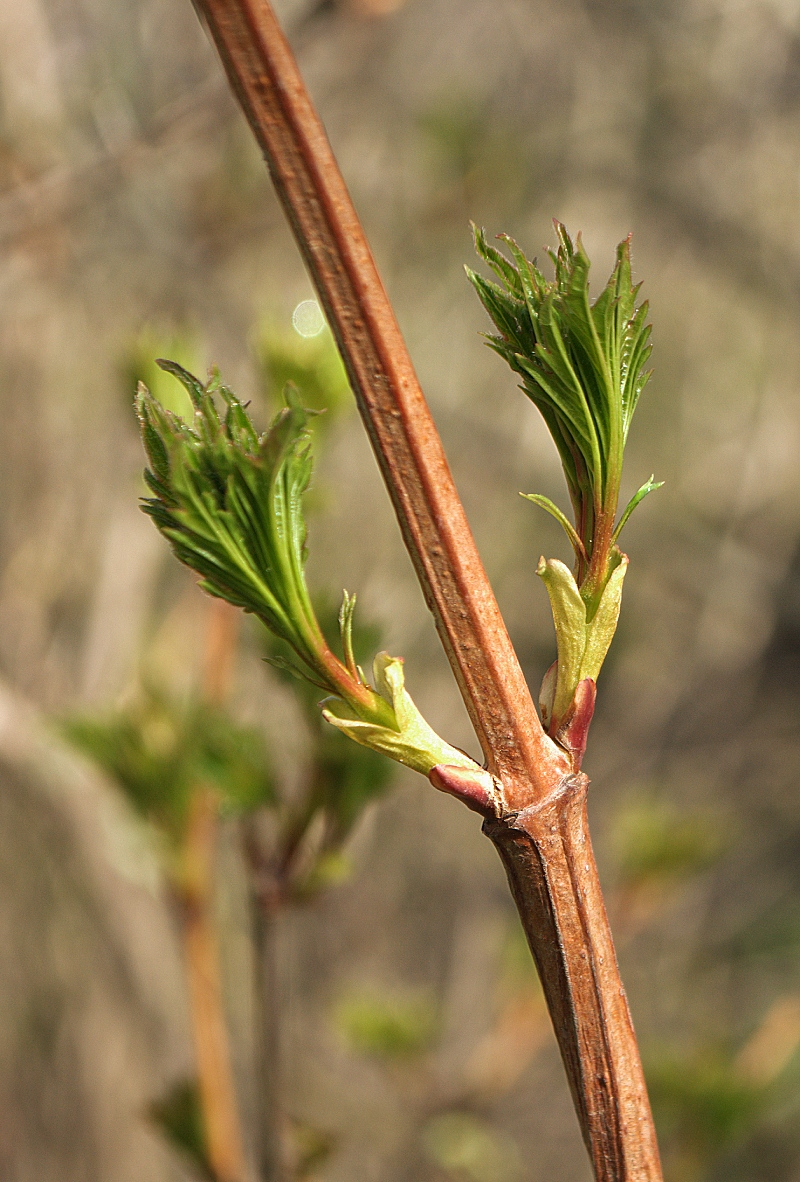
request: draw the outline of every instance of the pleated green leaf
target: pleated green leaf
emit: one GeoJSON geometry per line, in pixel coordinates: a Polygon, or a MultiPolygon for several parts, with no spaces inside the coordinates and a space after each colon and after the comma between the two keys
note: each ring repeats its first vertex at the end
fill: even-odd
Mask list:
{"type": "Polygon", "coordinates": [[[178,558],[201,576],[201,586],[209,593],[257,615],[274,632],[287,641],[309,670],[318,675],[321,637],[306,586],[304,574],[306,530],[301,500],[311,478],[312,461],[308,444],[307,415],[293,392],[264,435],[259,438],[241,401],[215,377],[206,385],[171,361],[159,363],[181,381],[193,401],[195,413],[191,427],[160,406],[142,386],[136,399],[144,443],[152,468],[145,476],[153,497],[145,500],[142,506],[170,542],[178,558]],[[226,410],[221,418],[213,399],[216,393],[226,410]]]}

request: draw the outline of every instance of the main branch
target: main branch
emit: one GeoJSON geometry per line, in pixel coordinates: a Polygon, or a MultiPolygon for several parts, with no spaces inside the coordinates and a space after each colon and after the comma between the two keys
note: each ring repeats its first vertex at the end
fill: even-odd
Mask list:
{"type": "Polygon", "coordinates": [[[314,110],[289,47],[266,0],[194,0],[216,44],[232,86],[266,158],[275,185],[340,348],[359,407],[392,500],[406,544],[499,793],[498,814],[484,826],[500,852],[542,980],[582,1128],[598,1182],[657,1182],[661,1173],[637,1047],[624,997],[585,821],[585,777],[575,774],[568,755],[545,735],[476,548],[436,430],[361,227],[322,126],[314,110]]]}

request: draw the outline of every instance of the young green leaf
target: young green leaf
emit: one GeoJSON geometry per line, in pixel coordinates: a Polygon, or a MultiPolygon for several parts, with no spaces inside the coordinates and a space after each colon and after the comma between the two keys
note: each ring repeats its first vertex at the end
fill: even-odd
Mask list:
{"type": "Polygon", "coordinates": [[[355,740],[398,761],[427,776],[438,765],[455,766],[475,770],[475,762],[468,756],[448,744],[436,734],[422,716],[405,688],[402,659],[390,657],[386,652],[376,655],[373,671],[376,686],[391,708],[396,722],[394,727],[382,726],[355,716],[335,700],[324,704],[323,714],[327,721],[355,740]]]}
{"type": "Polygon", "coordinates": [[[574,527],[559,508],[548,498],[540,494],[528,494],[520,493],[522,497],[538,505],[550,514],[563,528],[576,554],[576,559],[586,561],[586,556],[583,544],[574,527]]]}
{"type": "Polygon", "coordinates": [[[615,544],[621,532],[635,508],[649,493],[663,486],[663,482],[655,482],[652,475],[632,497],[625,509],[615,529],[612,539],[615,544]]]}

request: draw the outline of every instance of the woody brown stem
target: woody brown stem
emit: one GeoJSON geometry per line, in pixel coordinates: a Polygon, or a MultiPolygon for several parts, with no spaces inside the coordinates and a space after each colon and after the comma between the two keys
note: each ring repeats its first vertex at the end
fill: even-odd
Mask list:
{"type": "Polygon", "coordinates": [[[275,185],[340,348],[356,398],[421,585],[491,771],[499,786],[499,830],[488,829],[506,863],[522,918],[540,968],[571,1083],[598,1180],[657,1182],[660,1170],[634,1033],[619,1000],[623,995],[586,829],[578,846],[566,835],[554,844],[514,828],[537,807],[544,815],[562,795],[573,770],[569,755],[545,735],[478,554],[436,430],[356,214],[289,47],[266,0],[195,0],[220,54],[232,86],[266,158],[275,185]],[[550,937],[559,944],[558,958],[542,954],[550,937]],[[595,1079],[599,1054],[603,1062],[602,1086],[595,1079]],[[586,972],[586,965],[602,965],[602,971],[586,972]],[[568,1016],[559,1022],[560,1004],[568,1016]]]}
{"type": "Polygon", "coordinates": [[[545,802],[506,819],[485,821],[484,830],[499,851],[538,968],[584,1138],[598,1182],[650,1182],[661,1177],[659,1157],[643,1073],[625,993],[620,980],[617,961],[588,832],[586,813],[586,776],[568,777],[561,790],[545,802]]]}

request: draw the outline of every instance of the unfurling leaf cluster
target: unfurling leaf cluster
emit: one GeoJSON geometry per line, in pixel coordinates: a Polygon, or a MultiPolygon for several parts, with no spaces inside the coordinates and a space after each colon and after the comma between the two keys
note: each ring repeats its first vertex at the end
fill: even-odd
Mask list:
{"type": "Polygon", "coordinates": [[[215,376],[206,386],[174,362],[160,361],[160,367],[178,378],[191,398],[195,415],[191,426],[159,404],[142,385],[138,390],[137,406],[150,467],[144,478],[153,495],[142,506],[171,544],[178,558],[201,575],[202,589],[252,613],[288,643],[310,672],[319,677],[318,653],[321,637],[304,579],[306,530],[300,501],[310,481],[312,466],[307,430],[307,414],[290,389],[289,404],[280,411],[265,434],[259,437],[240,399],[215,376]],[[214,393],[224,402],[225,415],[218,414],[214,393]]]}
{"type": "Polygon", "coordinates": [[[422,718],[405,688],[402,661],[380,653],[375,661],[375,688],[369,685],[353,654],[352,628],[355,599],[346,595],[339,618],[344,662],[331,651],[320,628],[305,581],[306,531],[302,501],[313,471],[307,415],[290,386],[286,404],[263,435],[257,433],[243,404],[216,374],[206,385],[171,361],[158,363],[179,379],[189,394],[195,411],[192,426],[162,408],[142,386],[136,400],[150,468],[144,476],[153,495],[142,505],[172,546],[178,558],[200,575],[202,588],[256,615],[299,659],[292,669],[332,696],[324,702],[326,719],[358,742],[426,774],[440,764],[475,768],[474,762],[438,737],[422,718]],[[220,415],[214,397],[220,397],[226,410],[220,415]]]}
{"type": "Polygon", "coordinates": [[[559,452],[573,509],[574,524],[547,498],[539,494],[523,494],[553,515],[563,527],[576,556],[574,575],[559,561],[541,559],[537,572],[546,582],[556,627],[559,660],[544,680],[541,699],[543,718],[551,734],[562,734],[576,711],[578,685],[585,681],[594,683],[615,630],[627,560],[617,545],[619,534],[641,499],[658,486],[651,477],[635,494],[617,522],[624,449],[635,408],[650,375],[646,367],[651,351],[647,302],[637,305],[639,287],[632,284],[629,237],[619,244],[612,274],[594,304],[589,299],[589,261],[579,235],[574,243],[562,224],[555,222],[559,249],[549,252],[555,275],[550,281],[508,235],[500,235],[512,260],[488,243],[484,232],[474,227],[476,251],[499,279],[499,284],[466,270],[497,331],[487,342],[522,377],[522,388],[541,413],[559,452]]]}
{"type": "Polygon", "coordinates": [[[550,282],[510,237],[501,234],[514,263],[487,242],[484,232],[475,228],[476,249],[500,280],[499,284],[467,271],[498,332],[488,337],[489,344],[522,378],[522,388],[541,413],[559,451],[574,512],[574,528],[553,504],[537,494],[531,498],[554,514],[565,529],[576,554],[576,580],[592,611],[612,569],[614,548],[621,529],[633,508],[654,486],[651,479],[637,494],[615,527],[624,449],[637,401],[651,374],[645,368],[651,352],[647,302],[636,305],[639,287],[632,285],[629,238],[619,244],[614,271],[594,304],[589,299],[589,261],[579,236],[574,243],[561,223],[555,223],[560,243],[557,252],[549,251],[556,273],[550,282]]]}

